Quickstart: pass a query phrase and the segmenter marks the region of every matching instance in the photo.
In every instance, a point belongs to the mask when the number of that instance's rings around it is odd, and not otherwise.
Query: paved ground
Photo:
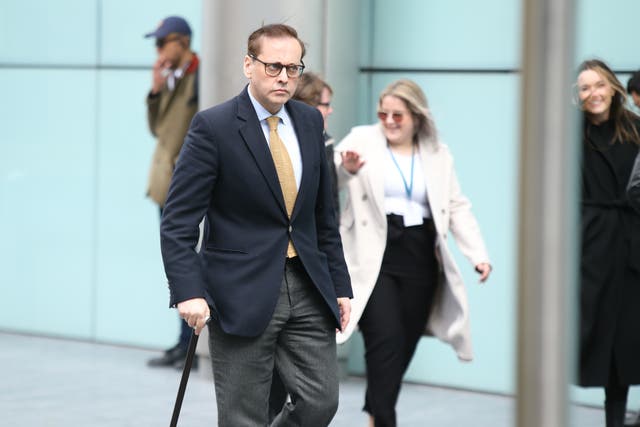
[[[14,427],[155,427],[169,425],[180,376],[178,371],[167,369],[150,369],[145,366],[146,360],[157,353],[147,350],[65,340],[0,333],[0,425]],[[405,384],[398,405],[399,425],[403,427],[443,427],[456,426],[505,427],[514,425],[514,399],[509,397],[440,388],[414,384]],[[179,423],[179,427],[214,427],[216,423],[216,412],[210,367],[202,366],[190,379]],[[367,427],[367,418],[361,411],[364,383],[361,377],[349,377],[341,383],[340,407],[331,427]],[[595,427],[604,425],[602,410],[572,405],[572,426]]]

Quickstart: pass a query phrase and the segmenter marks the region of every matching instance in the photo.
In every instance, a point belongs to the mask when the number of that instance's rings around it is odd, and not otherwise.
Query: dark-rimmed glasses
[[[155,44],[158,49],[162,48],[167,44],[171,42],[176,41],[181,37],[179,36],[172,36],[174,37],[170,37],[160,38],[156,39]]]
[[[285,65],[279,62],[275,63],[268,63],[263,61],[259,59],[253,55],[249,55],[249,57],[263,64],[265,68],[265,72],[268,76],[275,77],[279,76],[283,68],[286,69],[286,73],[289,78],[298,78],[302,73],[305,67],[304,62],[300,65],[294,64]]]
[[[400,124],[403,121],[404,113],[398,112],[389,113],[384,111],[378,111],[377,114],[378,118],[383,122],[386,122],[387,119],[389,115],[390,115],[392,119],[396,124]]]

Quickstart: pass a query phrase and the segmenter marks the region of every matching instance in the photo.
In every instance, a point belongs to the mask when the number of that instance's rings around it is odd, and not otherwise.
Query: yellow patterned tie
[[[288,216],[290,220],[297,195],[297,187],[293,168],[291,160],[287,150],[284,144],[277,133],[277,128],[280,120],[278,116],[271,116],[266,119],[268,123],[270,132],[269,139],[269,143],[270,149],[279,180]],[[287,257],[293,257],[297,255],[296,251],[291,240],[289,240],[287,251]]]

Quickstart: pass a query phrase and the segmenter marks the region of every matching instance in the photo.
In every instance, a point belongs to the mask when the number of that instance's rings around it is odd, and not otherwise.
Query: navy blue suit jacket
[[[198,113],[194,116],[176,165],[161,221],[161,248],[166,274],[169,282],[171,306],[188,299],[199,297],[206,298],[222,328],[227,333],[244,336],[256,336],[264,331],[275,309],[283,276],[287,244],[290,236],[308,274],[340,326],[337,297],[352,297],[351,285],[344,258],[333,206],[330,174],[325,156],[322,117],[317,109],[293,100],[286,104],[299,142],[303,168],[300,186],[291,219],[288,218],[274,163],[255,111],[245,88],[241,94],[222,104]],[[194,249],[198,240],[198,223],[206,216],[203,245],[199,255]]]

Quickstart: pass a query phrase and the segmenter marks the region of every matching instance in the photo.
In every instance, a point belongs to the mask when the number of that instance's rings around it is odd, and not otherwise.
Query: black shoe
[[[183,358],[173,363],[173,367],[178,370],[183,371],[186,360],[186,357],[183,357]],[[198,370],[198,364],[199,366],[198,360],[198,356],[194,355],[191,368],[192,371]]]
[[[177,362],[182,361],[183,363],[186,356],[186,350],[181,348],[177,345],[165,351],[165,352],[161,357],[153,358],[147,361],[147,365],[151,367],[169,367],[173,366]]]

